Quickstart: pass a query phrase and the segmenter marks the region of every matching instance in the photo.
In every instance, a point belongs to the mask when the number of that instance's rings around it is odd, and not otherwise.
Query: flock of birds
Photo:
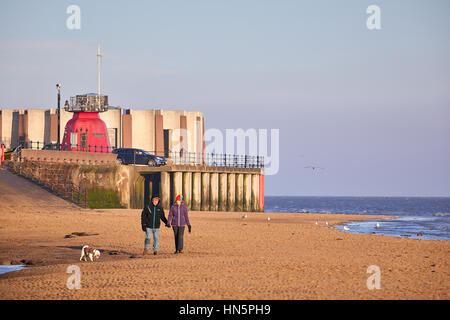
[[[345,226],[342,228],[346,231],[348,231],[351,229],[347,226]],[[242,216],[242,219],[247,219],[248,217],[248,215],[246,214]],[[375,226],[377,229],[380,228],[380,224],[377,222]],[[328,221],[325,221],[325,224],[328,228],[329,224]],[[269,217],[267,217],[266,220],[269,221],[272,219]],[[319,225],[319,222],[317,221],[316,220],[315,225]]]
[[[344,225],[343,230],[348,231],[351,229],[347,226],[345,226]],[[380,228],[380,224],[377,222],[375,226],[377,229]],[[328,227],[329,226],[328,221],[325,221],[325,225]],[[318,225],[319,224],[317,220],[315,223],[315,225]]]

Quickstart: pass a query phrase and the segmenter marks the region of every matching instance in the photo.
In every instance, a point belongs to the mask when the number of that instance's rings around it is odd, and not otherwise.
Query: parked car
[[[47,144],[41,149],[44,150],[58,150],[62,149],[59,147],[61,146],[56,143],[49,143],[51,144]]]
[[[111,152],[117,154],[117,161],[121,164],[142,164],[152,166],[162,166],[167,164],[166,158],[162,156],[158,156],[151,154],[145,150],[132,148],[117,148]]]

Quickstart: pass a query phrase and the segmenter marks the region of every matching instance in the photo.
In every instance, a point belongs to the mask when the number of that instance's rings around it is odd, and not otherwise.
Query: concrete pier
[[[226,210],[229,211],[235,211],[236,209],[235,205],[236,193],[236,178],[235,180],[236,175],[230,172],[227,176],[227,205]]]
[[[252,174],[252,178],[251,195],[251,211],[255,211],[256,212],[260,211],[259,208],[259,175],[257,174]]]
[[[170,196],[170,173],[168,172],[161,172],[160,193],[161,191],[160,198],[161,204],[163,208],[167,209],[169,208],[171,203]]]
[[[210,173],[204,171],[201,175],[201,180],[202,184],[201,189],[202,189],[201,196],[201,210],[204,211],[209,211],[210,209]]]
[[[142,209],[145,204],[149,203],[152,196],[159,196],[164,209],[169,209],[178,194],[183,194],[185,204],[189,210],[202,211],[251,211],[255,212],[264,211],[264,168],[249,168],[218,166],[194,165],[176,165],[172,164],[159,167],[110,164],[107,166],[103,165],[81,164],[72,163],[65,168],[65,163],[54,163],[52,156],[53,152],[64,153],[63,151],[23,149],[22,154],[23,159],[39,163],[50,168],[55,167],[65,173],[70,180],[79,181],[80,185],[88,189],[95,185],[116,193],[122,207],[137,209]],[[74,153],[74,159],[78,159],[79,154],[83,154],[91,164],[96,158],[97,153],[89,160],[89,153],[85,153],[66,151],[69,155]],[[83,172],[84,180],[80,181],[80,172]],[[33,154],[38,150],[40,154]],[[101,171],[95,167],[102,167]]]
[[[191,209],[192,197],[192,172],[183,172],[183,190],[182,194],[184,199],[184,203],[188,209],[189,210]]]
[[[198,211],[233,211],[260,212],[264,210],[264,191],[263,186],[264,180],[263,169],[251,168],[237,168],[176,165],[160,167],[130,166],[122,165],[118,168],[113,166],[110,170],[117,170],[115,174],[117,181],[110,181],[119,193],[122,205],[129,208],[141,208],[146,201],[150,200],[152,195],[158,195],[165,210],[170,208],[178,194],[183,194],[185,204],[189,210]]]
[[[251,198],[252,177],[252,175],[250,174],[244,174],[243,181],[243,211],[252,211]]]
[[[182,172],[173,172],[172,176],[173,178],[173,185],[172,183],[173,188],[173,192],[171,201],[174,203],[177,195],[183,193],[183,177]]]
[[[236,186],[235,193],[236,197],[235,207],[236,211],[243,211],[244,203],[244,186],[243,179],[244,175],[242,173],[238,173],[237,175],[236,173]]]
[[[218,202],[219,206],[218,211],[227,211],[227,178],[228,174],[226,173],[220,173],[219,176],[219,200]]]
[[[192,175],[192,199],[191,210],[201,211],[201,172],[193,172]]]
[[[211,173],[210,176],[210,210],[213,211],[218,211],[218,207],[219,187],[219,174],[217,173]]]

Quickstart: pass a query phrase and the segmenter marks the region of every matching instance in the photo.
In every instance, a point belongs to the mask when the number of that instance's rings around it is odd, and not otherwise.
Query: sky
[[[279,141],[268,141],[278,145],[279,171],[265,178],[265,195],[320,196],[450,196],[450,40],[450,1],[312,0],[308,1],[228,0],[107,1],[3,0],[0,5],[0,108],[48,108],[56,105],[55,83],[62,84],[62,101],[77,94],[97,91],[97,43],[102,47],[102,92],[109,95],[110,104],[127,108],[146,109],[193,110],[204,112],[206,129],[232,129],[279,130]],[[66,11],[70,5],[79,5],[81,16],[79,30],[69,30],[66,23],[70,15]],[[366,23],[370,15],[366,11],[371,4],[380,7],[380,30],[369,30]],[[307,166],[318,166],[324,169],[313,170]]]

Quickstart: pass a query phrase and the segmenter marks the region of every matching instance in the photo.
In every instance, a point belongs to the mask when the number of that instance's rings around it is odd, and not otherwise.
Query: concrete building
[[[100,118],[106,123],[110,144],[114,148],[139,148],[162,155],[170,151],[178,151],[183,150],[187,152],[204,152],[204,118],[202,112],[181,110],[177,111],[152,109],[139,110],[135,109],[123,109],[119,107],[112,107],[107,111],[100,114]],[[22,143],[33,142],[33,149],[39,143],[41,148],[46,144],[57,142],[57,116],[56,109],[0,109],[0,141],[8,147],[14,147]],[[62,140],[66,123],[72,118],[73,114],[61,108],[60,136]]]

